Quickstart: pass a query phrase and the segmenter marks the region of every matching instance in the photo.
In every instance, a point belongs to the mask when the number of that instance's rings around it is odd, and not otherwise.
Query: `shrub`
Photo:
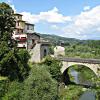
[[[28,78],[25,80],[24,84],[24,88],[22,94],[22,99],[20,100],[56,100],[57,98],[57,84],[51,77],[47,70],[42,66],[34,65],[30,73]]]
[[[0,77],[0,100],[2,99],[2,98],[8,90],[9,82],[10,81],[6,78]]]
[[[56,59],[49,56],[48,57],[47,56],[45,60],[42,64],[46,65],[47,69],[51,75],[52,77],[53,78],[59,82],[61,77],[61,69],[62,63],[58,60],[56,60]]]
[[[14,81],[12,82],[11,82],[8,88],[8,90],[4,96],[3,95],[2,100],[23,100],[21,98],[21,94],[20,94],[22,90],[22,86],[23,88],[22,83],[16,82],[18,81]]]

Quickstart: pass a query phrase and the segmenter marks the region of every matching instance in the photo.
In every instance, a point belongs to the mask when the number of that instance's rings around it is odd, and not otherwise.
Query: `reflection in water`
[[[78,72],[76,70],[72,69],[71,70],[71,74],[74,78],[74,81],[77,85],[79,83],[78,74]]]
[[[84,92],[84,93],[80,98],[79,100],[96,100],[96,94],[92,91],[88,91]],[[78,78],[79,72],[78,73],[75,69],[71,69],[71,70],[70,74],[74,77],[74,81],[76,84],[80,84],[80,82]],[[90,84],[91,83],[87,84],[90,85]],[[81,82],[81,84],[82,84],[82,83]]]
[[[80,98],[79,100],[96,100],[96,94],[92,91],[86,91]]]

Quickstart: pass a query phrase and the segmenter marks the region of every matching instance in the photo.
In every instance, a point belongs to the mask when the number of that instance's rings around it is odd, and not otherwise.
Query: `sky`
[[[35,31],[39,33],[46,34],[53,34],[69,38],[75,38],[83,40],[91,39],[100,40],[100,0],[0,0],[0,2],[5,2],[11,5],[11,6],[14,10],[17,13],[21,13],[23,16],[23,20],[24,20],[30,23],[35,24]]]

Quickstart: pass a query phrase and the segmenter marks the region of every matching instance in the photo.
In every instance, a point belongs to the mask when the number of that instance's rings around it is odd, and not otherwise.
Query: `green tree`
[[[23,80],[26,75],[27,77],[27,75],[29,68],[27,65],[28,59],[29,59],[29,55],[27,51],[23,50],[19,50],[17,49],[17,45],[16,40],[15,42],[12,38],[12,34],[14,29],[15,23],[14,17],[13,14],[14,16],[14,11],[12,9],[8,4],[4,3],[0,3],[0,75],[2,76],[6,76],[11,80],[17,79],[19,80]],[[24,59],[22,57],[23,55]]]
[[[21,100],[57,100],[57,85],[56,81],[54,81],[51,77],[51,76],[45,68],[45,66],[34,65],[32,68],[28,78],[25,80],[24,84],[24,88],[22,93],[22,97]]]
[[[54,46],[50,46],[49,48],[49,52],[50,54],[54,54]]]
[[[9,83],[9,82],[8,78],[4,77],[0,77],[0,100],[3,100],[1,98],[4,96],[8,89]]]
[[[2,98],[0,98],[0,100],[22,100],[21,97],[21,93],[23,88],[23,84],[16,81],[10,82],[10,86],[9,84],[7,91],[8,90]]]
[[[46,65],[48,70],[52,76],[52,78],[56,79],[58,82],[60,81],[61,77],[61,69],[62,63],[58,60],[56,60],[56,59],[49,56],[48,55],[43,63],[45,65]]]
[[[10,45],[11,46],[13,46],[14,43],[12,39],[11,38],[13,31],[15,27],[15,23],[14,12],[13,10],[8,4],[4,3],[0,3],[0,44],[2,40],[3,43],[4,41]]]

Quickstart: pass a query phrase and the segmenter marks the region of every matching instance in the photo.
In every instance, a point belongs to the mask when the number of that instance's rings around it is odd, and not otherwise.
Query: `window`
[[[23,33],[23,30],[20,31]]]
[[[18,15],[18,20],[20,18]]]
[[[33,40],[32,38],[32,44],[36,43],[35,42],[34,38]]]
[[[29,30],[29,25],[27,25],[27,30]]]
[[[19,22],[17,22],[18,27],[19,26]]]

